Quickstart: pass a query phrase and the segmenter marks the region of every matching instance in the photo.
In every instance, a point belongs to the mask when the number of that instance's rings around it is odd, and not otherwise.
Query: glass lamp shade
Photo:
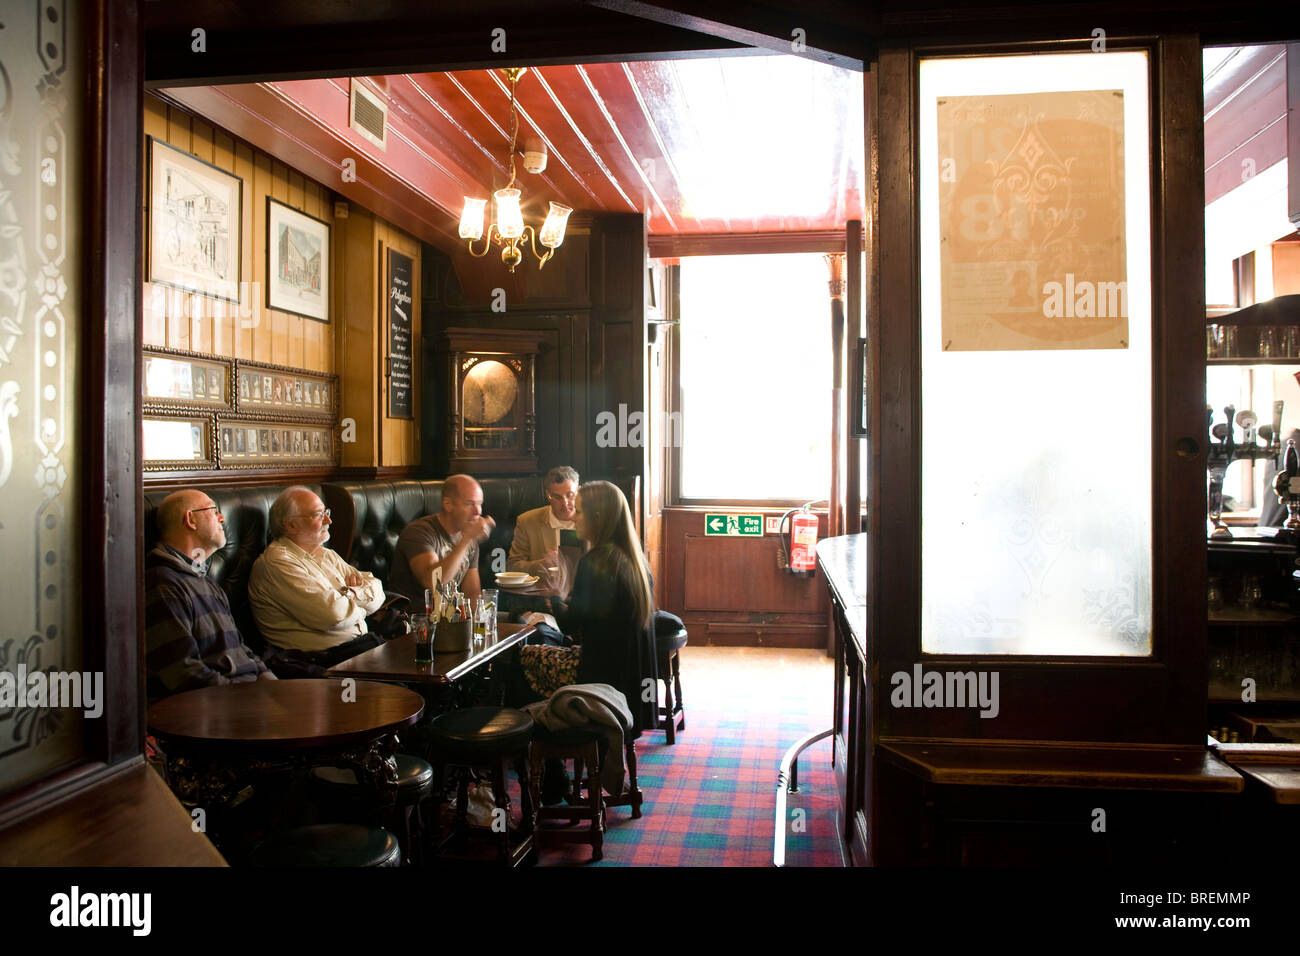
[[[494,193],[496,207],[497,227],[499,233],[502,238],[507,240],[520,238],[523,234],[524,226],[520,206],[520,190],[513,188],[503,188]]]
[[[563,242],[568,218],[573,208],[551,201],[547,216],[542,226],[539,236],[540,243],[547,248],[554,249],[559,247]]]
[[[483,231],[484,210],[487,200],[478,198],[465,197],[465,203],[459,225],[459,238],[475,241],[482,237]]]

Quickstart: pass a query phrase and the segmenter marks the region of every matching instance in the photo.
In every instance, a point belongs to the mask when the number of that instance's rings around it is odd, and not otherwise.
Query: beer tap
[[[1222,489],[1227,467],[1237,460],[1276,458],[1280,450],[1280,437],[1283,401],[1273,402],[1273,419],[1271,425],[1263,425],[1256,431],[1258,417],[1251,409],[1237,413],[1234,405],[1225,406],[1225,423],[1213,424],[1213,409],[1207,405],[1207,426],[1213,439],[1209,448],[1207,469],[1210,477],[1208,500],[1208,515],[1213,528],[1209,538],[1213,540],[1232,539],[1232,532],[1221,519],[1223,499]],[[1243,429],[1243,440],[1239,445],[1236,441],[1234,425]],[[1256,439],[1257,435],[1267,443],[1261,446]],[[1298,475],[1300,475],[1300,454],[1298,457]],[[1275,493],[1281,494],[1275,482]],[[1300,529],[1300,518],[1295,526]]]
[[[1285,460],[1285,468],[1274,477],[1273,490],[1280,502],[1287,506],[1288,516],[1284,528],[1294,533],[1300,526],[1300,454],[1293,439],[1288,439]]]

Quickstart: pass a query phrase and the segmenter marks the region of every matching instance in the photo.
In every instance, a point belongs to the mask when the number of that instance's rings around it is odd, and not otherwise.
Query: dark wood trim
[[[704,5],[698,3],[633,0],[589,0],[591,5],[661,24],[786,55],[793,54],[846,69],[861,70],[866,50],[871,46],[867,34],[848,28],[840,18],[827,19],[815,9],[802,11],[793,21],[788,13],[750,3],[716,2]],[[803,31],[802,47],[795,48],[793,26]]]
[[[1153,495],[1154,653],[1168,668],[1160,694],[1167,695],[1168,706],[1160,708],[1162,743],[1205,744],[1204,705],[1207,665],[1206,555],[1204,525],[1206,459],[1203,454],[1182,457],[1175,451],[1180,440],[1204,436],[1204,343],[1200,324],[1185,319],[1205,314],[1205,282],[1185,279],[1204,274],[1204,147],[1202,47],[1198,36],[1184,35],[1163,38],[1155,47],[1151,114],[1153,118],[1152,262],[1154,339],[1152,491]]]
[[[192,4],[148,3],[146,89],[167,87],[497,68],[514,64],[547,65],[766,54],[747,45],[572,3],[542,6],[518,4],[515,10],[463,0],[450,0],[433,5],[414,3],[354,4],[352,12],[340,7],[333,23],[292,13],[268,16],[264,5],[223,0],[196,0]],[[191,29],[207,23],[206,53],[192,53]],[[509,48],[504,53],[491,50],[495,28],[506,30]],[[372,18],[365,15],[367,6],[377,12]]]
[[[1178,438],[1203,434],[1203,347],[1198,323],[1188,326],[1185,316],[1204,314],[1203,285],[1184,281],[1203,269],[1203,138],[1200,43],[1195,36],[1179,36],[1152,42],[1110,43],[1108,48],[1147,49],[1150,57],[1151,103],[1152,317],[1153,649],[1149,659],[966,658],[1001,673],[1002,714],[994,727],[968,723],[953,711],[894,709],[877,700],[874,732],[902,736],[1048,739],[1187,744],[1203,743],[1205,660],[1205,547],[1201,536],[1204,452],[1181,459],[1174,450]],[[919,247],[916,215],[918,50],[889,48],[881,53],[879,98],[879,221],[891,223],[880,244],[879,316],[872,319],[870,335],[879,335],[873,367],[889,373],[873,383],[869,527],[871,534],[869,632],[878,638],[868,647],[872,672],[886,673],[921,660],[920,448]],[[934,667],[957,665],[958,658],[926,656]]]
[[[143,633],[140,586],[143,576],[140,510],[142,319],[140,300],[142,205],[140,200],[142,123],[142,71],[139,3],[93,0],[84,9],[86,98],[84,119],[83,246],[84,287],[82,351],[84,370],[79,417],[86,436],[82,525],[86,532],[82,571],[86,669],[104,672],[105,712],[88,730],[89,755],[110,765],[143,751],[142,667],[139,654]]]
[[[647,242],[650,258],[672,258],[689,256],[811,253],[844,252],[844,234],[840,229],[802,232],[708,233],[649,236]]]
[[[254,471],[234,471],[230,470],[170,475],[156,479],[150,478],[143,483],[143,491],[147,493],[164,492],[188,488],[208,489],[213,488],[248,488],[266,486],[283,486],[295,484],[319,484],[352,476],[344,474],[346,470],[334,468],[272,472]]]
[[[1255,252],[1251,250],[1233,261],[1234,295],[1235,303],[1238,310],[1255,304]]]
[[[862,256],[850,251],[863,248],[863,224],[861,220],[849,220],[846,230],[846,290],[845,305],[846,321],[844,350],[847,357],[848,373],[853,378],[844,392],[847,403],[845,419],[846,452],[844,534],[858,534],[861,530],[861,468],[860,441],[854,438],[855,424],[861,416],[859,383],[861,379],[860,353],[858,347],[858,340],[861,334],[862,294]]]
[[[1287,154],[1291,160],[1288,165],[1288,209],[1290,222],[1300,230],[1300,42],[1288,43],[1286,60],[1287,64],[1286,84],[1287,88]]]

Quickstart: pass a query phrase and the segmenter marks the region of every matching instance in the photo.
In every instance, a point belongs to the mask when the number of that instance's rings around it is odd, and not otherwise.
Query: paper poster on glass
[[[1129,340],[1127,291],[1124,159],[1124,99],[1120,89],[939,97],[937,104],[943,350],[1127,349]]]

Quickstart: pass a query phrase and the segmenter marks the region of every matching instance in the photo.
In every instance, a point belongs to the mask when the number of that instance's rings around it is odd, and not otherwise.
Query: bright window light
[[[830,481],[830,416],[832,373],[830,357],[828,270],[823,256],[815,254],[689,257],[681,261],[681,380],[682,404],[681,497],[688,499],[797,500],[801,502],[827,498]]]

